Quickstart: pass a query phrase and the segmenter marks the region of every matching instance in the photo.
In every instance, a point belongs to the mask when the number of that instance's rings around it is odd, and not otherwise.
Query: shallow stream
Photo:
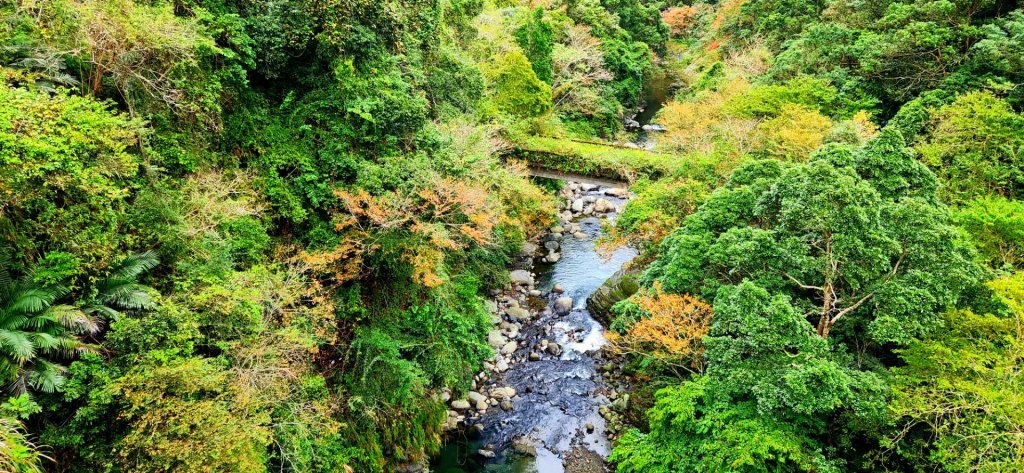
[[[431,466],[431,471],[443,473],[510,472],[562,473],[568,470],[599,473],[603,469],[591,469],[609,454],[610,443],[605,432],[605,422],[598,409],[610,402],[606,396],[609,388],[600,374],[600,350],[606,341],[603,327],[586,310],[586,299],[607,279],[637,254],[630,248],[620,248],[609,258],[602,257],[595,249],[594,239],[601,235],[603,218],[614,218],[614,213],[606,217],[585,216],[575,219],[588,239],[578,239],[567,232],[560,240],[561,257],[555,264],[534,266],[542,296],[531,301],[531,305],[547,306],[534,321],[523,324],[517,356],[523,359],[503,373],[495,373],[488,384],[514,387],[517,393],[510,411],[492,407],[477,421],[484,429],[475,440],[461,436],[449,442]],[[538,361],[525,361],[530,352],[544,351],[536,347],[542,338],[557,343],[563,348],[559,356],[546,354]],[[566,296],[573,298],[573,308],[568,315],[557,316],[553,307],[556,298]],[[603,197],[619,205],[625,201],[602,194],[604,187],[582,194]],[[572,466],[581,456],[589,458],[589,467],[581,468]],[[496,457],[488,459],[477,453],[482,448],[492,448]],[[552,293],[555,283],[565,290],[562,294]]]

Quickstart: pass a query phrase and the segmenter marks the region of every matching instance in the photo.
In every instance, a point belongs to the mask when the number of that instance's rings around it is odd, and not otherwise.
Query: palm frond
[[[93,334],[98,333],[101,327],[101,323],[98,319],[89,316],[86,312],[79,308],[71,305],[63,304],[51,307],[48,313],[52,315],[57,323],[61,326],[77,334]]]
[[[36,349],[27,333],[25,332],[6,330],[0,330],[0,353],[5,357],[11,358],[18,364],[23,364],[35,357]]]
[[[63,374],[67,371],[64,366],[42,360],[33,364],[32,369],[26,372],[28,384],[35,389],[46,393],[50,393],[54,392],[62,386],[65,380]]]
[[[127,257],[114,267],[111,273],[111,279],[121,279],[134,280],[143,273],[153,268],[159,264],[159,259],[154,251],[150,250],[145,252],[134,254]]]
[[[126,310],[147,310],[155,307],[155,302],[150,295],[148,291],[148,286],[132,282],[118,285],[110,288],[100,296],[102,302],[109,306]]]
[[[9,311],[4,311],[0,317],[0,330],[22,330],[31,318],[29,316],[19,312]]]

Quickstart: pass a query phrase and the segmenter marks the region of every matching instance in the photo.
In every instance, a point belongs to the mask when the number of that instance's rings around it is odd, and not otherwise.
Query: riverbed
[[[595,249],[595,239],[601,236],[603,221],[613,221],[625,199],[606,194],[607,186],[570,185],[578,191],[568,196],[562,224],[565,228],[557,241],[558,260],[552,264],[539,261],[533,268],[536,274],[535,295],[525,302],[536,311],[536,318],[523,323],[515,340],[519,343],[507,370],[491,374],[477,390],[485,393],[492,386],[511,386],[516,392],[509,410],[493,405],[477,418],[465,421],[478,427],[459,431],[433,463],[431,471],[444,473],[503,472],[525,473],[600,472],[611,447],[599,409],[609,403],[610,387],[601,374],[601,349],[606,342],[604,327],[587,312],[586,300],[600,285],[637,254],[631,247],[620,248],[606,259]],[[594,214],[592,206],[600,198],[615,205],[613,211]],[[572,201],[585,201],[583,212],[571,212]],[[564,314],[566,307],[558,308],[558,300],[572,299],[571,310]],[[512,302],[501,296],[496,305]]]

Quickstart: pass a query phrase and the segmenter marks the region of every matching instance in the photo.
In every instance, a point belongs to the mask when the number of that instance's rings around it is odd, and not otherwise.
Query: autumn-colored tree
[[[628,302],[640,312],[639,318],[622,335],[612,332],[608,333],[611,346],[618,353],[638,355],[652,362],[667,365],[672,369],[679,368],[692,373],[699,373],[703,371],[703,351],[702,340],[710,331],[712,315],[712,307],[689,295],[672,294],[664,292],[660,283],[655,283],[651,289],[641,291],[631,297]]]
[[[681,35],[685,33],[691,25],[697,12],[695,7],[687,5],[672,7],[661,12],[662,21],[670,27],[670,31],[672,35]]]
[[[497,207],[487,199],[486,188],[451,178],[438,178],[430,184],[412,193],[392,191],[376,196],[362,189],[354,191],[336,189],[335,194],[347,211],[335,215],[335,230],[344,237],[331,251],[308,254],[305,259],[312,267],[330,271],[338,284],[362,276],[364,258],[380,249],[378,242],[382,235],[390,234],[401,238],[404,260],[412,265],[414,281],[428,287],[436,287],[444,281],[439,274],[446,252],[462,250],[472,245],[486,246],[492,243],[494,225],[498,220]]]

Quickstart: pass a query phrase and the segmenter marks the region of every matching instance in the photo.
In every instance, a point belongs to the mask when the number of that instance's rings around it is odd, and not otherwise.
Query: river
[[[530,298],[528,305],[536,309],[537,315],[532,321],[523,322],[516,338],[519,347],[511,357],[514,361],[505,372],[493,372],[479,391],[495,386],[512,386],[516,392],[510,411],[494,405],[472,422],[480,426],[471,430],[476,438],[470,440],[466,431],[459,431],[432,463],[430,471],[444,473],[506,472],[525,473],[598,473],[604,471],[603,459],[609,454],[610,444],[599,409],[609,403],[610,386],[601,375],[601,348],[606,342],[603,326],[586,310],[586,299],[607,279],[637,254],[632,248],[620,248],[607,259],[597,253],[594,240],[602,234],[602,221],[616,217],[613,212],[586,215],[577,211],[571,220],[562,222],[568,228],[578,224],[578,234],[566,230],[558,240],[560,257],[553,265],[539,262],[534,268],[537,274],[536,289],[542,294]],[[603,198],[620,209],[625,200],[604,193],[609,188],[572,184],[571,188],[579,189],[569,200],[595,201]],[[572,309],[568,314],[558,315],[555,301],[565,297],[572,297]],[[542,347],[557,342],[557,356]],[[530,353],[543,355],[531,362]]]

